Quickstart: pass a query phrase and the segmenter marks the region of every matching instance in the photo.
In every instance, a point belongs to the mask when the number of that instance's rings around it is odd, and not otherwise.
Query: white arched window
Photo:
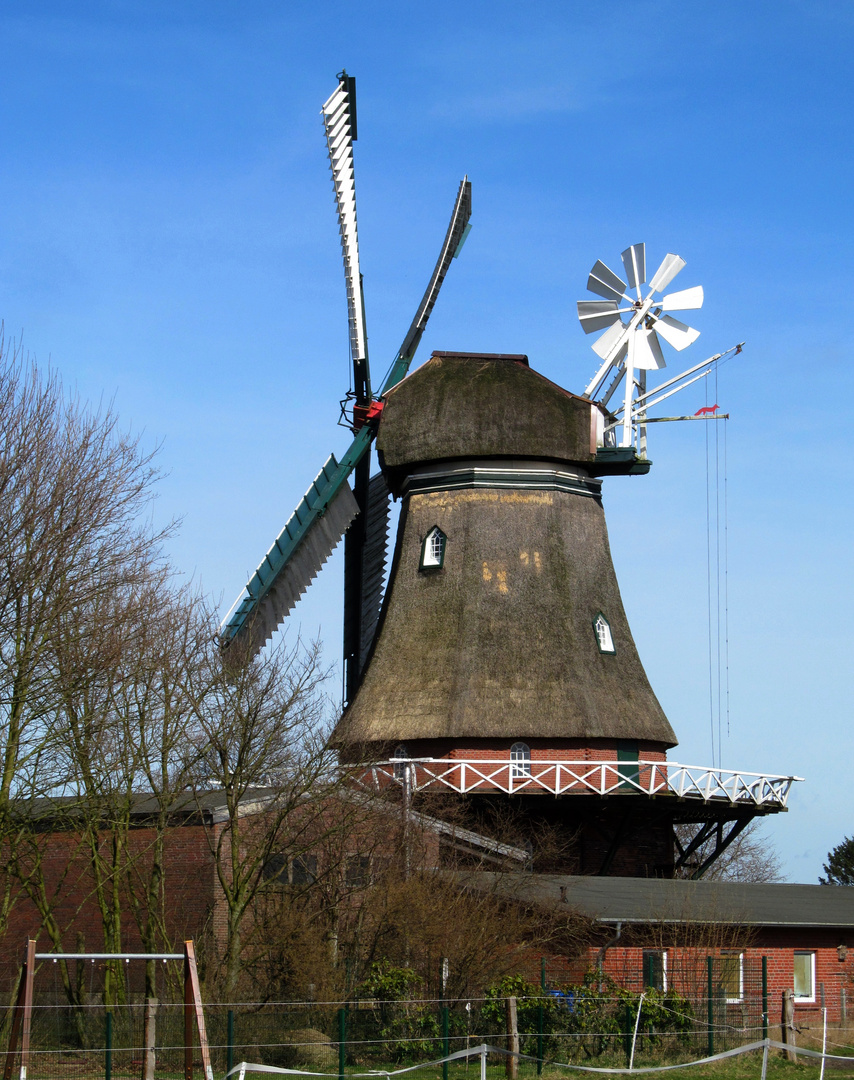
[[[406,766],[402,763],[407,760],[409,756],[407,748],[405,744],[399,744],[394,751],[393,756],[395,763],[393,767],[393,773],[396,780],[403,780],[405,776],[405,770]]]
[[[442,568],[444,561],[447,536],[435,525],[427,534],[423,542],[421,552],[420,569],[437,569]]]
[[[593,626],[597,642],[600,652],[604,653],[615,654],[615,648],[610,626],[607,620],[603,614],[599,612],[593,622]]]
[[[531,755],[529,746],[525,743],[520,741],[515,743],[511,747],[510,755],[511,763],[511,779],[517,779],[531,776]]]

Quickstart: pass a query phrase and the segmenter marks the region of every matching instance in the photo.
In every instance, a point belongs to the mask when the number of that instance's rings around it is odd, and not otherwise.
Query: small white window
[[[815,1002],[815,953],[804,951],[795,951],[793,966],[793,987],[795,999],[804,1002]]]
[[[529,746],[521,741],[513,744],[511,747],[510,757],[511,761],[511,779],[519,779],[531,776],[531,755]]]
[[[420,569],[437,569],[443,567],[447,536],[437,527],[433,527],[427,534],[422,545],[421,554]]]
[[[402,763],[408,759],[409,755],[408,750],[405,744],[399,744],[392,755],[395,760],[393,767],[394,778],[402,781],[405,777],[406,766]]]
[[[604,615],[600,611],[593,622],[593,626],[597,642],[600,652],[604,653],[615,654],[615,648],[610,626]]]

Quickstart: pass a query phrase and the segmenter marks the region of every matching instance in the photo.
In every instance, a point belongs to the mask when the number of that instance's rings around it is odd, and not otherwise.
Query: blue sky
[[[617,268],[623,247],[645,240],[650,264],[674,250],[689,262],[674,287],[705,286],[706,306],[689,320],[703,333],[672,371],[745,339],[746,352],[721,370],[715,399],[726,411],[729,699],[720,748],[724,767],[806,776],[768,832],[792,880],[815,881],[828,850],[854,829],[851,789],[852,513],[850,462],[852,211],[852,5],[845,3],[531,3],[350,3],[94,2],[26,4],[12,0],[0,9],[5,68],[0,91],[0,318],[40,361],[51,361],[86,399],[113,398],[123,419],[161,449],[167,471],[156,514],[184,518],[173,558],[228,606],[330,451],[348,443],[334,420],[348,380],[343,276],[319,110],[343,66],[358,79],[359,133],[356,154],[359,222],[371,357],[377,378],[391,361],[421,296],[462,174],[473,182],[473,231],[446,283],[419,353],[419,363],[435,348],[528,353],[533,367],[572,390],[583,390],[596,360],[574,314],[597,257]],[[705,425],[685,423],[652,429],[650,476],[607,480],[605,498],[615,562],[641,659],[680,739],[677,760],[710,764]],[[291,633],[322,634],[330,661],[339,654],[341,559],[335,558],[293,615]],[[693,412],[707,401],[702,383],[680,398],[680,411]]]

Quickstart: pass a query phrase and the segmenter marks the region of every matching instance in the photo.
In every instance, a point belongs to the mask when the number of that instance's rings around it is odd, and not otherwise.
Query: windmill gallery
[[[468,235],[472,185],[462,179],[440,254],[420,306],[378,394],[371,387],[360,270],[353,165],[356,132],[355,81],[344,72],[323,110],[344,257],[353,379],[347,414],[354,441],[340,461],[331,455],[221,625],[224,650],[262,650],[343,537],[345,546],[344,709],[331,738],[352,799],[371,798],[405,821],[416,820],[437,839],[431,850],[436,870],[463,874],[461,888],[494,888],[497,872],[526,903],[574,905],[602,929],[603,942],[622,926],[719,918],[755,928],[758,937],[738,955],[773,953],[772,982],[777,989],[793,985],[802,1008],[815,1007],[819,982],[836,982],[848,963],[838,948],[854,930],[854,913],[842,890],[827,886],[738,886],[699,880],[753,820],[785,811],[794,777],[683,765],[668,757],[678,740],[647,679],[629,628],[610,554],[602,500],[603,481],[648,472],[647,431],[655,406],[709,372],[728,354],[719,354],[649,389],[647,376],[665,367],[662,341],[679,351],[694,342],[698,332],[669,314],[702,306],[702,288],[666,293],[685,261],[669,253],[648,280],[643,243],[622,252],[625,280],[602,262],[594,264],[587,285],[598,299],[579,302],[578,313],[585,333],[603,332],[593,346],[601,366],[582,394],[574,394],[536,373],[527,356],[437,351],[417,370],[410,366],[447,273]],[[186,904],[185,933],[216,904],[213,873],[209,885]],[[390,567],[386,573],[389,500],[400,500],[400,516]],[[650,945],[639,931],[631,948],[638,967]],[[507,843],[499,826],[511,815],[517,839]],[[713,423],[722,417],[714,407],[697,419]],[[214,794],[207,808],[216,821]]]

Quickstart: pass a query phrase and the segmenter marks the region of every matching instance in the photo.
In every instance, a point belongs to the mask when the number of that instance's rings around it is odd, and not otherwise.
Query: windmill
[[[355,136],[355,83],[344,72],[323,111],[340,226],[348,305],[353,388],[342,406],[355,438],[340,462],[331,456],[222,624],[227,647],[261,648],[346,532],[344,620],[345,708],[329,741],[350,780],[401,796],[404,809],[422,792],[440,795],[476,824],[511,800],[537,836],[541,823],[557,831],[563,868],[583,873],[671,876],[713,835],[716,858],[755,815],[783,811],[792,779],[677,765],[667,756],[678,740],[644,671],[626,616],[610,552],[602,499],[602,476],[648,472],[641,433],[649,422],[648,409],[712,370],[722,353],[646,391],[646,372],[665,367],[661,341],[682,349],[699,335],[669,313],[701,306],[701,288],[665,293],[685,261],[669,254],[647,284],[643,244],[624,251],[625,280],[597,261],[587,285],[599,299],[578,305],[585,331],[604,331],[594,346],[603,363],[583,395],[573,394],[532,369],[525,355],[438,352],[404,379],[451,260],[465,239],[470,213],[470,186],[464,177],[429,286],[378,395],[371,388],[356,218],[352,147]],[[395,552],[380,616],[389,493],[401,501]],[[674,823],[696,825],[693,839],[674,853]],[[623,405],[612,412],[607,405],[624,379]],[[376,448],[382,472],[370,479],[371,446]]]
[[[686,264],[680,256],[668,252],[647,284],[645,243],[629,246],[621,255],[627,281],[622,279],[599,259],[592,268],[587,285],[589,291],[604,299],[593,301],[579,301],[577,305],[579,319],[586,334],[604,331],[592,347],[603,361],[583,395],[607,406],[621,382],[625,380],[620,446],[627,449],[635,443],[635,419],[640,439],[645,442],[646,383],[647,371],[663,369],[666,365],[660,338],[680,352],[698,339],[699,331],[672,317],[668,312],[700,309],[704,299],[702,286],[696,286],[660,296]],[[642,408],[634,411],[636,391]]]
[[[221,635],[225,648],[240,644],[254,652],[262,647],[289,613],[345,533],[344,663],[346,700],[352,698],[377,625],[384,573],[389,493],[381,474],[370,480],[371,449],[382,407],[382,396],[406,376],[452,260],[459,254],[470,227],[471,185],[466,176],[460,182],[447,232],[426,290],[381,389],[375,397],[371,386],[356,210],[353,145],[357,138],[355,78],[342,71],[336,89],[321,108],[337,208],[345,275],[353,385],[341,407],[355,438],[339,462],[332,453],[222,622]]]

